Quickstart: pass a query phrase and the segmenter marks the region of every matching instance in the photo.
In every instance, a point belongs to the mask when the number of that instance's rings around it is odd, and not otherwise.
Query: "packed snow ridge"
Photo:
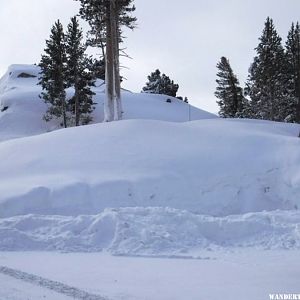
[[[60,250],[73,252],[107,251],[115,255],[154,256],[179,257],[189,256],[195,250],[219,250],[224,248],[253,247],[260,249],[300,249],[300,214],[295,211],[285,211],[265,212],[223,217],[213,217],[194,214],[190,212],[168,208],[124,208],[120,209],[107,209],[99,215],[92,216],[88,215],[75,217],[34,215],[18,216],[0,220],[0,250],[4,251],[15,250],[45,250],[49,251]]]
[[[0,183],[0,249],[91,251],[106,250],[116,254],[135,255],[175,255],[189,252],[195,248],[213,249],[221,247],[299,248],[300,239],[300,159],[298,125],[252,120],[224,120],[172,98],[171,104],[165,101],[170,97],[162,95],[136,94],[123,90],[125,121],[94,124],[82,127],[57,130],[59,124],[43,122],[42,117],[46,106],[38,96],[41,90],[37,83],[39,69],[34,66],[12,66],[0,81],[0,154],[1,160]],[[94,123],[101,122],[104,96],[103,82],[98,81],[95,88],[97,107],[94,113]]]

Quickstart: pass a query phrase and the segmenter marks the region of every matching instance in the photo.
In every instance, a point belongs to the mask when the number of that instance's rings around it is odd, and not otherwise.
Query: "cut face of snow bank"
[[[26,214],[63,215],[98,214],[106,208],[133,207],[170,207],[207,215],[221,216],[278,209],[295,210],[300,207],[300,150],[300,141],[297,137],[298,129],[296,125],[255,121],[204,120],[187,123],[173,123],[157,121],[135,120],[93,125],[57,131],[47,134],[0,143],[1,166],[0,171],[0,218]]]
[[[75,251],[96,251],[105,250],[118,255],[188,255],[189,251],[197,249],[205,249],[209,250],[236,247],[255,247],[263,249],[300,249],[300,212],[281,211],[257,213],[219,218],[193,214],[189,212],[165,208],[123,208],[125,209],[106,210],[99,215],[74,217],[27,215],[0,220],[0,250],[50,250]]]

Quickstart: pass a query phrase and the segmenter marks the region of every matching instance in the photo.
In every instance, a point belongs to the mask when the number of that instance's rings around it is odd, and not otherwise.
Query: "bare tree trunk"
[[[75,104],[75,126],[79,126],[80,119],[79,102],[78,84],[78,77],[76,74],[75,90],[74,100]]]
[[[119,52],[119,23],[118,18],[117,16],[115,24],[116,30],[115,29],[116,34],[115,43],[115,47],[114,51],[115,55],[115,62],[114,66],[115,70],[114,74],[115,76],[115,81],[116,105],[115,120],[121,120],[122,118],[123,110],[122,106],[121,89],[121,82],[120,71]]]
[[[100,35],[99,37],[97,34],[96,39],[99,40],[101,50],[103,59],[105,60],[105,45],[103,41],[103,37]]]
[[[115,112],[114,119],[117,120],[121,120],[122,118],[122,112],[121,91],[120,71],[119,54],[119,7],[116,0],[111,0],[112,10],[111,23],[113,35],[114,67],[114,73],[115,95]]]
[[[121,94],[120,76],[119,63],[119,30],[118,21],[119,9],[116,3],[116,0],[110,0],[111,4],[111,22],[112,42],[113,46],[114,64],[114,87],[115,91],[114,120],[118,120],[122,119],[122,115]]]
[[[66,98],[64,90],[63,73],[62,67],[60,66],[58,70],[58,74],[60,82],[60,92],[59,97],[62,119],[63,117],[63,127],[66,128],[67,128],[67,124],[66,107]]]
[[[61,94],[61,105],[62,109],[63,123],[64,128],[67,128],[67,124],[66,109],[66,103],[64,98]]]
[[[112,24],[111,20],[112,16],[112,5],[110,1],[107,8],[107,26],[106,57],[105,61],[106,67],[105,79],[106,87],[106,93],[104,105],[104,122],[109,122],[113,121],[114,117],[114,98],[115,94],[114,89],[115,91],[114,80],[114,54],[113,39]]]
[[[106,52],[106,60],[105,58],[106,72],[105,78],[106,86],[106,102],[104,108],[104,114],[105,116],[104,121],[109,122],[113,120],[122,120],[122,111],[121,88],[120,72],[119,55],[119,23],[118,21],[119,9],[116,3],[116,0],[110,0],[109,8],[107,14],[107,29]]]

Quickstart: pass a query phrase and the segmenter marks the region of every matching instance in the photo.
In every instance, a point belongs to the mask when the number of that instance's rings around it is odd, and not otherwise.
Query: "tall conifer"
[[[222,57],[220,61],[217,65],[218,70],[217,77],[218,77],[216,81],[218,85],[216,89],[215,95],[219,100],[217,102],[220,108],[219,115],[222,117],[227,118],[244,117],[246,116],[247,102],[243,95],[243,89],[239,86],[239,82],[230,65],[229,61],[226,57]]]
[[[66,46],[67,68],[66,74],[67,84],[68,87],[74,87],[74,96],[70,99],[69,104],[71,106],[71,110],[75,120],[75,126],[89,123],[92,119],[90,114],[93,110],[93,102],[92,98],[94,94],[90,88],[93,84],[94,81],[92,77],[92,73],[88,70],[89,65],[89,61],[85,53],[86,49],[86,46],[83,42],[83,32],[76,17],[73,17],[70,22],[66,36]]]
[[[298,22],[295,27],[294,23],[293,23],[290,30],[288,34],[286,45],[287,68],[288,72],[288,82],[289,100],[289,104],[287,107],[288,121],[300,123],[300,27]]]
[[[66,96],[65,90],[66,86],[65,78],[66,64],[66,58],[63,27],[59,20],[52,26],[50,38],[46,42],[45,54],[42,57],[39,65],[41,69],[41,75],[39,83],[42,87],[43,91],[40,96],[48,106],[48,109],[44,117],[46,121],[56,118],[61,120],[61,125],[66,128],[68,126]]]
[[[284,49],[281,43],[281,39],[274,26],[272,19],[267,18],[263,32],[260,38],[260,42],[256,49],[257,54],[249,70],[249,74],[246,91],[251,99],[251,109],[252,117],[254,118],[278,121],[284,121],[284,116],[283,111],[286,104],[287,89],[286,82],[286,62]]]

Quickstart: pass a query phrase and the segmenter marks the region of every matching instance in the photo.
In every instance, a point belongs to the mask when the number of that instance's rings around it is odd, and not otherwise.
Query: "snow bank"
[[[299,248],[300,222],[300,143],[298,125],[252,120],[224,120],[192,107],[190,113],[196,121],[188,122],[189,106],[173,97],[171,103],[166,103],[166,96],[131,93],[123,90],[125,116],[128,120],[46,132],[58,128],[55,122],[45,124],[41,117],[46,108],[39,98],[40,88],[37,84],[38,67],[17,65],[11,67],[0,83],[0,250],[40,250],[95,251],[105,250],[118,255],[184,255],[196,248],[213,249],[228,247],[259,247],[265,249],[283,248],[288,249]],[[102,120],[103,82],[98,81],[95,89],[98,105],[95,114],[95,123]]]
[[[246,121],[234,121],[217,119],[196,121],[188,123],[174,123],[145,120],[134,120],[72,128],[32,137],[7,141],[0,143],[1,166],[0,171],[0,217],[29,214],[64,215],[97,214],[106,208],[133,207],[169,207],[217,216],[282,209],[287,210],[298,209],[300,205],[300,153],[299,149],[300,141],[297,137],[298,127],[294,125],[268,122]]]
[[[0,250],[50,250],[75,251],[97,251],[104,250],[117,255],[148,255],[152,256],[163,255],[173,256],[177,255],[184,256],[196,249],[202,249],[211,250],[236,247],[254,247],[262,249],[300,249],[300,212],[282,211],[254,213],[238,216],[231,216],[222,218],[193,214],[189,212],[166,208],[125,208],[123,209],[108,209],[99,215],[71,217],[31,215],[15,217],[0,220]]]
[[[32,65],[12,65],[0,80],[0,141],[39,134],[54,130],[59,128],[59,122],[54,120],[49,123],[45,123],[42,118],[47,108],[43,101],[39,97],[42,90],[38,83],[38,79],[40,70],[38,66]],[[160,95],[132,93],[123,89],[124,119],[149,119],[182,122],[192,120],[211,118],[216,118],[216,116],[207,112],[186,104],[182,101],[165,95]],[[93,116],[95,123],[103,121],[103,109],[104,93],[105,87],[102,80],[98,80],[96,83],[94,100],[97,104]],[[67,92],[70,97],[73,93],[70,88]],[[167,99],[171,99],[171,103],[166,102]]]

